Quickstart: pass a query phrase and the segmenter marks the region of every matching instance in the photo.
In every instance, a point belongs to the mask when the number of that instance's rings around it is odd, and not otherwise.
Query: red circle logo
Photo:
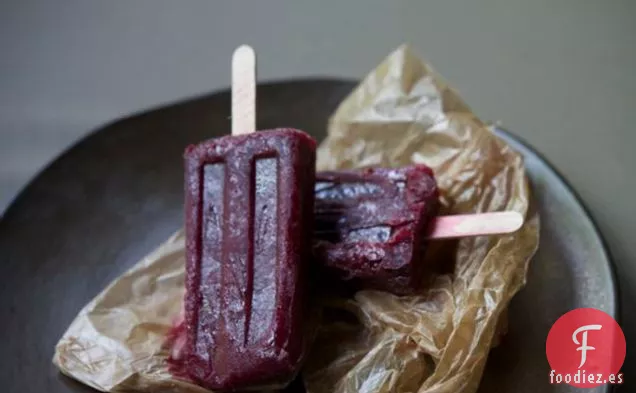
[[[551,368],[550,375],[550,383],[564,383],[572,386],[589,388],[607,384],[619,384],[623,382],[623,375],[618,373],[624,362],[626,351],[626,343],[622,329],[612,317],[604,312],[593,308],[579,308],[565,314],[556,321],[549,332],[546,343],[546,350],[547,358]]]

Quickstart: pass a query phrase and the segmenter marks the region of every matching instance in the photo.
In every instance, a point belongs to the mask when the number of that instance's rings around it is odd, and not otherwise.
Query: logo
[[[623,375],[619,372],[624,362],[626,351],[626,345],[624,335],[618,323],[609,315],[599,310],[591,308],[582,308],[573,310],[565,314],[556,321],[549,332],[546,342],[546,355],[551,368],[549,377],[551,383],[565,383],[572,386],[589,388],[607,384],[619,384],[623,382]]]
[[[581,331],[583,337],[581,346],[577,348],[577,351],[581,351],[581,362],[578,368],[580,368],[585,364],[586,360],[586,354],[588,350],[595,350],[595,348],[587,345],[588,330],[599,330],[603,327],[600,325],[587,325],[579,328],[575,330],[572,336],[572,340],[577,344],[581,344],[577,338],[577,334]]]

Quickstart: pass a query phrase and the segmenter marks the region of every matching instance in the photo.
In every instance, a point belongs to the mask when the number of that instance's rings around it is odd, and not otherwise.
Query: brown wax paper
[[[448,273],[432,275],[428,286],[417,295],[401,297],[375,291],[360,291],[351,299],[329,299],[325,301],[326,313],[340,315],[347,313],[355,317],[355,323],[336,318],[323,324],[304,372],[305,382],[309,393],[356,392],[372,392],[467,393],[476,391],[490,348],[495,343],[498,322],[513,295],[524,285],[529,261],[538,246],[538,215],[528,213],[530,195],[522,157],[488,129],[432,68],[418,59],[406,45],[393,53],[369,75],[343,102],[330,120],[328,136],[318,150],[318,171],[373,166],[399,167],[412,163],[423,163],[433,168],[440,188],[444,214],[515,210],[527,216],[524,226],[513,235],[465,238],[454,244],[432,243],[425,263],[434,264],[437,260],[452,267]]]
[[[378,166],[399,166],[411,163],[423,163],[433,167],[440,187],[443,213],[458,213],[515,210],[527,216],[524,225],[516,234],[431,242],[425,261],[431,268],[426,287],[417,295],[402,297],[376,291],[361,291],[348,298],[325,294],[318,299],[324,318],[303,370],[303,379],[309,393],[353,392],[373,392],[468,393],[476,391],[490,349],[505,325],[505,312],[511,298],[524,285],[528,264],[538,245],[539,219],[529,208],[530,194],[521,156],[493,134],[431,68],[416,57],[406,45],[399,48],[365,78],[341,105],[330,120],[327,138],[318,149],[318,170]],[[167,367],[166,333],[179,317],[184,289],[184,241],[182,231],[178,233],[112,283],[82,310],[57,344],[53,361],[62,372],[99,390],[114,392],[200,392],[205,390],[171,377]]]

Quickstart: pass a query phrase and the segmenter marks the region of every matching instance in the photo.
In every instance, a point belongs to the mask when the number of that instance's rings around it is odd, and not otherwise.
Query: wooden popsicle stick
[[[473,236],[503,234],[515,232],[523,225],[523,217],[520,213],[512,211],[505,211],[503,212],[496,212],[475,214],[440,216],[433,219],[430,231],[427,236],[428,239],[443,239]]]
[[[253,48],[247,45],[241,45],[234,51],[232,59],[231,105],[232,115],[232,135],[238,135],[251,133],[256,130],[256,57]]]

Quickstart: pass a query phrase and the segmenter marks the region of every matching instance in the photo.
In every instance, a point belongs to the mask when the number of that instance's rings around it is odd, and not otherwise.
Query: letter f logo
[[[586,354],[588,350],[594,350],[597,348],[587,345],[588,333],[589,330],[601,330],[602,326],[600,325],[586,325],[582,326],[575,330],[572,336],[572,339],[575,344],[580,345],[576,350],[581,352],[581,360],[580,364],[578,368],[581,368],[585,364],[586,360]],[[577,335],[582,332],[582,339],[580,343],[578,340]]]
[[[586,388],[601,386],[609,379],[612,384],[610,375],[618,376],[624,361],[626,352],[625,338],[622,329],[612,316],[600,310],[592,308],[579,308],[568,312],[556,320],[549,332],[546,341],[546,355],[551,369],[554,373],[554,381],[550,379],[551,383],[560,383],[556,377],[563,376],[562,381],[572,386]],[[566,374],[572,376],[572,380],[567,382]]]

